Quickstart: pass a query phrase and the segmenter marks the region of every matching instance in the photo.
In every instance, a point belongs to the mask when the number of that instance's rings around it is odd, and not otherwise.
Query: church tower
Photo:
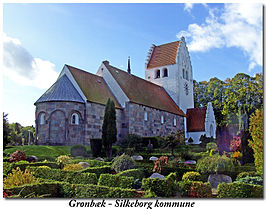
[[[162,86],[179,107],[186,113],[188,108],[194,108],[193,89],[193,79],[192,68],[189,53],[185,41],[184,36],[178,41],[172,42],[157,46],[153,44],[149,50],[145,64],[145,79],[158,85]]]

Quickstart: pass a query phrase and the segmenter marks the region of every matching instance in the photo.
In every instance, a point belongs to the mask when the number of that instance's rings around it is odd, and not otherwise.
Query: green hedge
[[[174,173],[170,173],[165,179],[153,178],[143,178],[142,181],[142,188],[143,190],[152,192],[156,194],[157,196],[162,197],[168,197],[172,196],[176,193],[177,189],[176,184],[177,179],[177,175]]]
[[[98,181],[98,185],[103,186],[113,187],[128,188],[133,188],[134,182],[134,178],[132,177],[121,176],[109,174],[101,174],[99,179]]]
[[[30,167],[30,170],[34,172],[34,174],[33,175],[38,178],[49,179],[51,179],[55,181],[66,182],[72,183],[75,184],[97,184],[97,175],[94,173],[83,173],[76,171],[65,171],[58,169],[53,169],[37,167]]]
[[[143,169],[128,169],[130,170],[126,170],[121,172],[116,175],[118,176],[122,176],[133,177],[135,179],[140,179],[140,180],[144,178],[144,173]]]
[[[258,185],[254,185],[243,183],[239,183],[233,182],[235,183],[227,183],[229,184],[223,183],[219,184],[218,187],[217,191],[218,193],[218,198],[263,198],[263,186]]]
[[[107,165],[111,165],[111,162],[107,162],[95,160],[91,160],[79,159],[74,159],[69,162],[72,164],[76,164],[80,162],[87,162],[90,166],[91,167],[103,166]]]
[[[106,173],[110,173],[111,171],[111,166],[109,165],[103,165],[105,166],[95,167],[91,167],[84,169],[78,172],[85,173],[95,173],[97,175],[98,179],[100,175]]]
[[[187,180],[185,181],[181,181],[177,183],[178,187],[178,191],[179,191],[182,197],[188,197],[205,198],[211,198],[212,196],[212,189],[210,183],[204,183],[200,181],[191,181]]]
[[[57,169],[60,168],[59,164],[58,164],[54,162],[49,162],[43,163],[45,162],[26,163],[16,162],[13,163],[5,162],[3,164],[3,173],[7,175],[12,172],[12,169],[16,169],[17,167],[21,168],[19,169],[23,171],[29,166],[32,167],[47,166],[51,168]]]
[[[139,197],[138,191],[131,189],[126,189],[110,187],[95,185],[87,184],[89,185],[73,184],[62,182],[49,182],[43,183],[28,185],[6,189],[5,188],[4,192],[12,193],[13,197],[19,197],[14,195],[20,194],[20,198],[34,197],[35,198],[44,195],[49,198],[53,197],[66,198],[134,198]]]

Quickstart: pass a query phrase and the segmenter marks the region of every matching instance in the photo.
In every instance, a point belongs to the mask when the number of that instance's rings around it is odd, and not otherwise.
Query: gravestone
[[[210,182],[212,188],[217,188],[218,184],[223,183],[223,182],[226,183],[232,183],[232,181],[231,177],[223,174],[213,174],[208,177],[208,182]]]

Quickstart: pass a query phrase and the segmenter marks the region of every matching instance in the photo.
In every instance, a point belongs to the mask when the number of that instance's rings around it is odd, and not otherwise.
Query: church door
[[[51,114],[50,121],[49,133],[50,137],[50,142],[53,144],[62,144],[65,142],[66,132],[66,124],[65,113],[62,111],[56,110]]]

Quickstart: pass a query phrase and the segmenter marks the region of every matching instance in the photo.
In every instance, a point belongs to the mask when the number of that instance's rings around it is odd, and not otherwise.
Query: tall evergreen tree
[[[9,142],[9,137],[8,137],[10,133],[10,130],[8,120],[7,118],[8,114],[3,113],[3,148],[4,150]]]
[[[104,119],[102,127],[102,143],[104,147],[106,154],[107,158],[109,158],[109,160],[112,156],[112,144],[116,142],[117,138],[116,137],[117,133],[116,122],[116,115],[114,102],[109,99],[108,100],[105,109]]]

